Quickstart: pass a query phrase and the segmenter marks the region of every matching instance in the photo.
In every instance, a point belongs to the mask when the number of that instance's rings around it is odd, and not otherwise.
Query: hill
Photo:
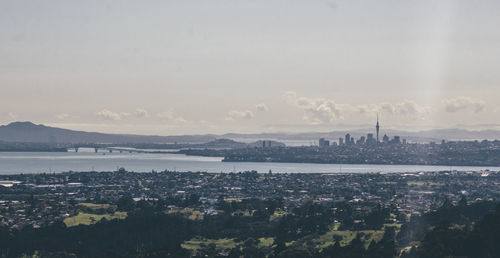
[[[76,131],[46,126],[41,124],[38,125],[31,122],[15,122],[0,127],[0,141],[11,142],[56,143],[108,143],[112,144],[135,143],[173,143],[177,142],[192,143],[203,143],[217,139],[214,135],[200,135],[178,136],[150,136],[138,135],[116,134],[109,134],[93,132]]]

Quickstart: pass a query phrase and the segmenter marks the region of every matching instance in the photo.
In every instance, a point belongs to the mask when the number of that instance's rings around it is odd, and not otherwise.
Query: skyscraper
[[[323,138],[320,138],[319,141],[319,147],[323,148],[324,147],[328,147],[330,145],[330,141],[327,140]]]
[[[351,137],[349,133],[348,132],[345,136],[345,143],[346,145],[350,145],[351,143]]]
[[[379,141],[379,128],[380,130],[379,119],[378,115],[377,113],[377,117],[376,132],[376,137],[378,143]]]

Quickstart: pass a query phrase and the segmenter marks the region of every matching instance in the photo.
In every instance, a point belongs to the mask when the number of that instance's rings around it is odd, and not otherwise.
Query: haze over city
[[[0,257],[114,257],[305,258],[431,258],[454,257],[481,258],[500,257],[500,101],[500,1],[442,0],[382,0],[378,1],[314,0],[157,0],[143,1],[121,0],[0,0]]]
[[[179,134],[329,131],[337,129],[373,128],[378,112],[384,128],[415,130],[439,128],[498,129],[500,78],[497,62],[500,58],[499,3],[495,1],[288,1],[153,1],[149,2],[123,1],[52,1],[48,2],[4,1],[0,2],[0,124],[25,120],[70,129],[102,132],[170,135]]]

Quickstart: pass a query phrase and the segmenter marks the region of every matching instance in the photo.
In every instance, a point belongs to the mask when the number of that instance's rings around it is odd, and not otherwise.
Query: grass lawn
[[[201,212],[197,210],[195,210],[191,208],[183,208],[181,209],[173,209],[166,212],[168,214],[174,214],[178,213],[179,214],[183,214],[183,216],[191,220],[203,220],[204,216],[205,215]]]
[[[385,227],[391,226],[396,227],[396,232],[401,225],[402,224],[385,224],[381,230],[363,230],[359,231],[343,230],[338,230],[340,223],[336,223],[335,225],[332,225],[331,230],[324,234],[314,236],[313,234],[302,239],[285,243],[288,246],[292,246],[301,247],[311,242],[320,250],[334,244],[336,238],[341,238],[340,243],[341,246],[346,246],[355,238],[357,234],[361,234],[361,239],[367,248],[373,239],[376,242],[381,240],[385,231]],[[243,244],[243,242],[237,242],[233,239],[226,238],[220,239],[210,239],[195,238],[184,242],[181,246],[194,254],[204,247],[211,244],[215,244],[217,251],[222,251],[232,249],[237,246]],[[259,241],[258,247],[260,248],[273,246],[275,238],[271,237],[263,237],[258,239]]]
[[[362,240],[367,248],[373,239],[376,242],[381,240],[383,236],[385,231],[385,227],[396,227],[396,234],[399,230],[402,224],[384,224],[384,227],[380,230],[363,230],[359,231],[343,230],[338,230],[340,223],[336,223],[338,224],[333,225],[330,231],[313,239],[313,242],[320,250],[331,245],[335,244],[335,238],[341,238],[340,243],[341,247],[347,245],[355,238],[357,234],[362,234],[361,240]]]
[[[65,219],[64,222],[68,228],[69,227],[81,225],[89,225],[94,224],[105,218],[108,220],[119,219],[124,219],[128,216],[126,212],[116,212],[112,214],[104,214],[100,215],[81,212],[79,212],[78,215],[71,217]]]
[[[365,244],[366,248],[372,240],[378,241],[381,240],[384,234],[384,230],[366,230],[358,231],[342,230],[340,231],[336,230],[332,230],[312,240],[316,245],[318,249],[322,249],[331,245],[335,244],[334,236],[341,237],[340,244],[342,246],[348,245],[359,233],[363,233],[365,235],[361,239]]]
[[[259,242],[258,246],[259,248],[266,247],[270,247],[274,244],[275,238],[271,237],[261,237],[263,238],[259,238]]]
[[[230,215],[235,216],[238,214],[238,216],[249,217],[253,216],[252,215],[255,210],[252,211],[248,210],[243,210],[245,211],[235,212],[234,212]]]
[[[288,214],[288,212],[280,210],[276,210],[270,217],[269,220],[272,221],[277,219]]]
[[[237,246],[238,243],[233,240],[235,239],[230,239],[226,238],[222,239],[205,239],[193,238],[192,240],[186,241],[182,244],[181,245],[182,248],[186,249],[195,253],[204,246],[208,246],[210,244],[214,244],[216,245],[216,249],[220,251],[222,250],[231,249]]]

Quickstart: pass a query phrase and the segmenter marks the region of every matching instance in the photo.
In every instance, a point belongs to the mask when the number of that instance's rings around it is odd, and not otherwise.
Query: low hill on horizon
[[[216,136],[208,134],[206,135],[167,136],[145,135],[121,134],[113,134],[93,132],[78,131],[47,126],[40,124],[38,125],[31,122],[14,122],[7,125],[0,126],[0,141],[11,142],[27,142],[70,143],[74,144],[85,143],[107,143],[112,144],[135,143],[173,143],[177,142],[198,143],[204,143],[216,140]]]

